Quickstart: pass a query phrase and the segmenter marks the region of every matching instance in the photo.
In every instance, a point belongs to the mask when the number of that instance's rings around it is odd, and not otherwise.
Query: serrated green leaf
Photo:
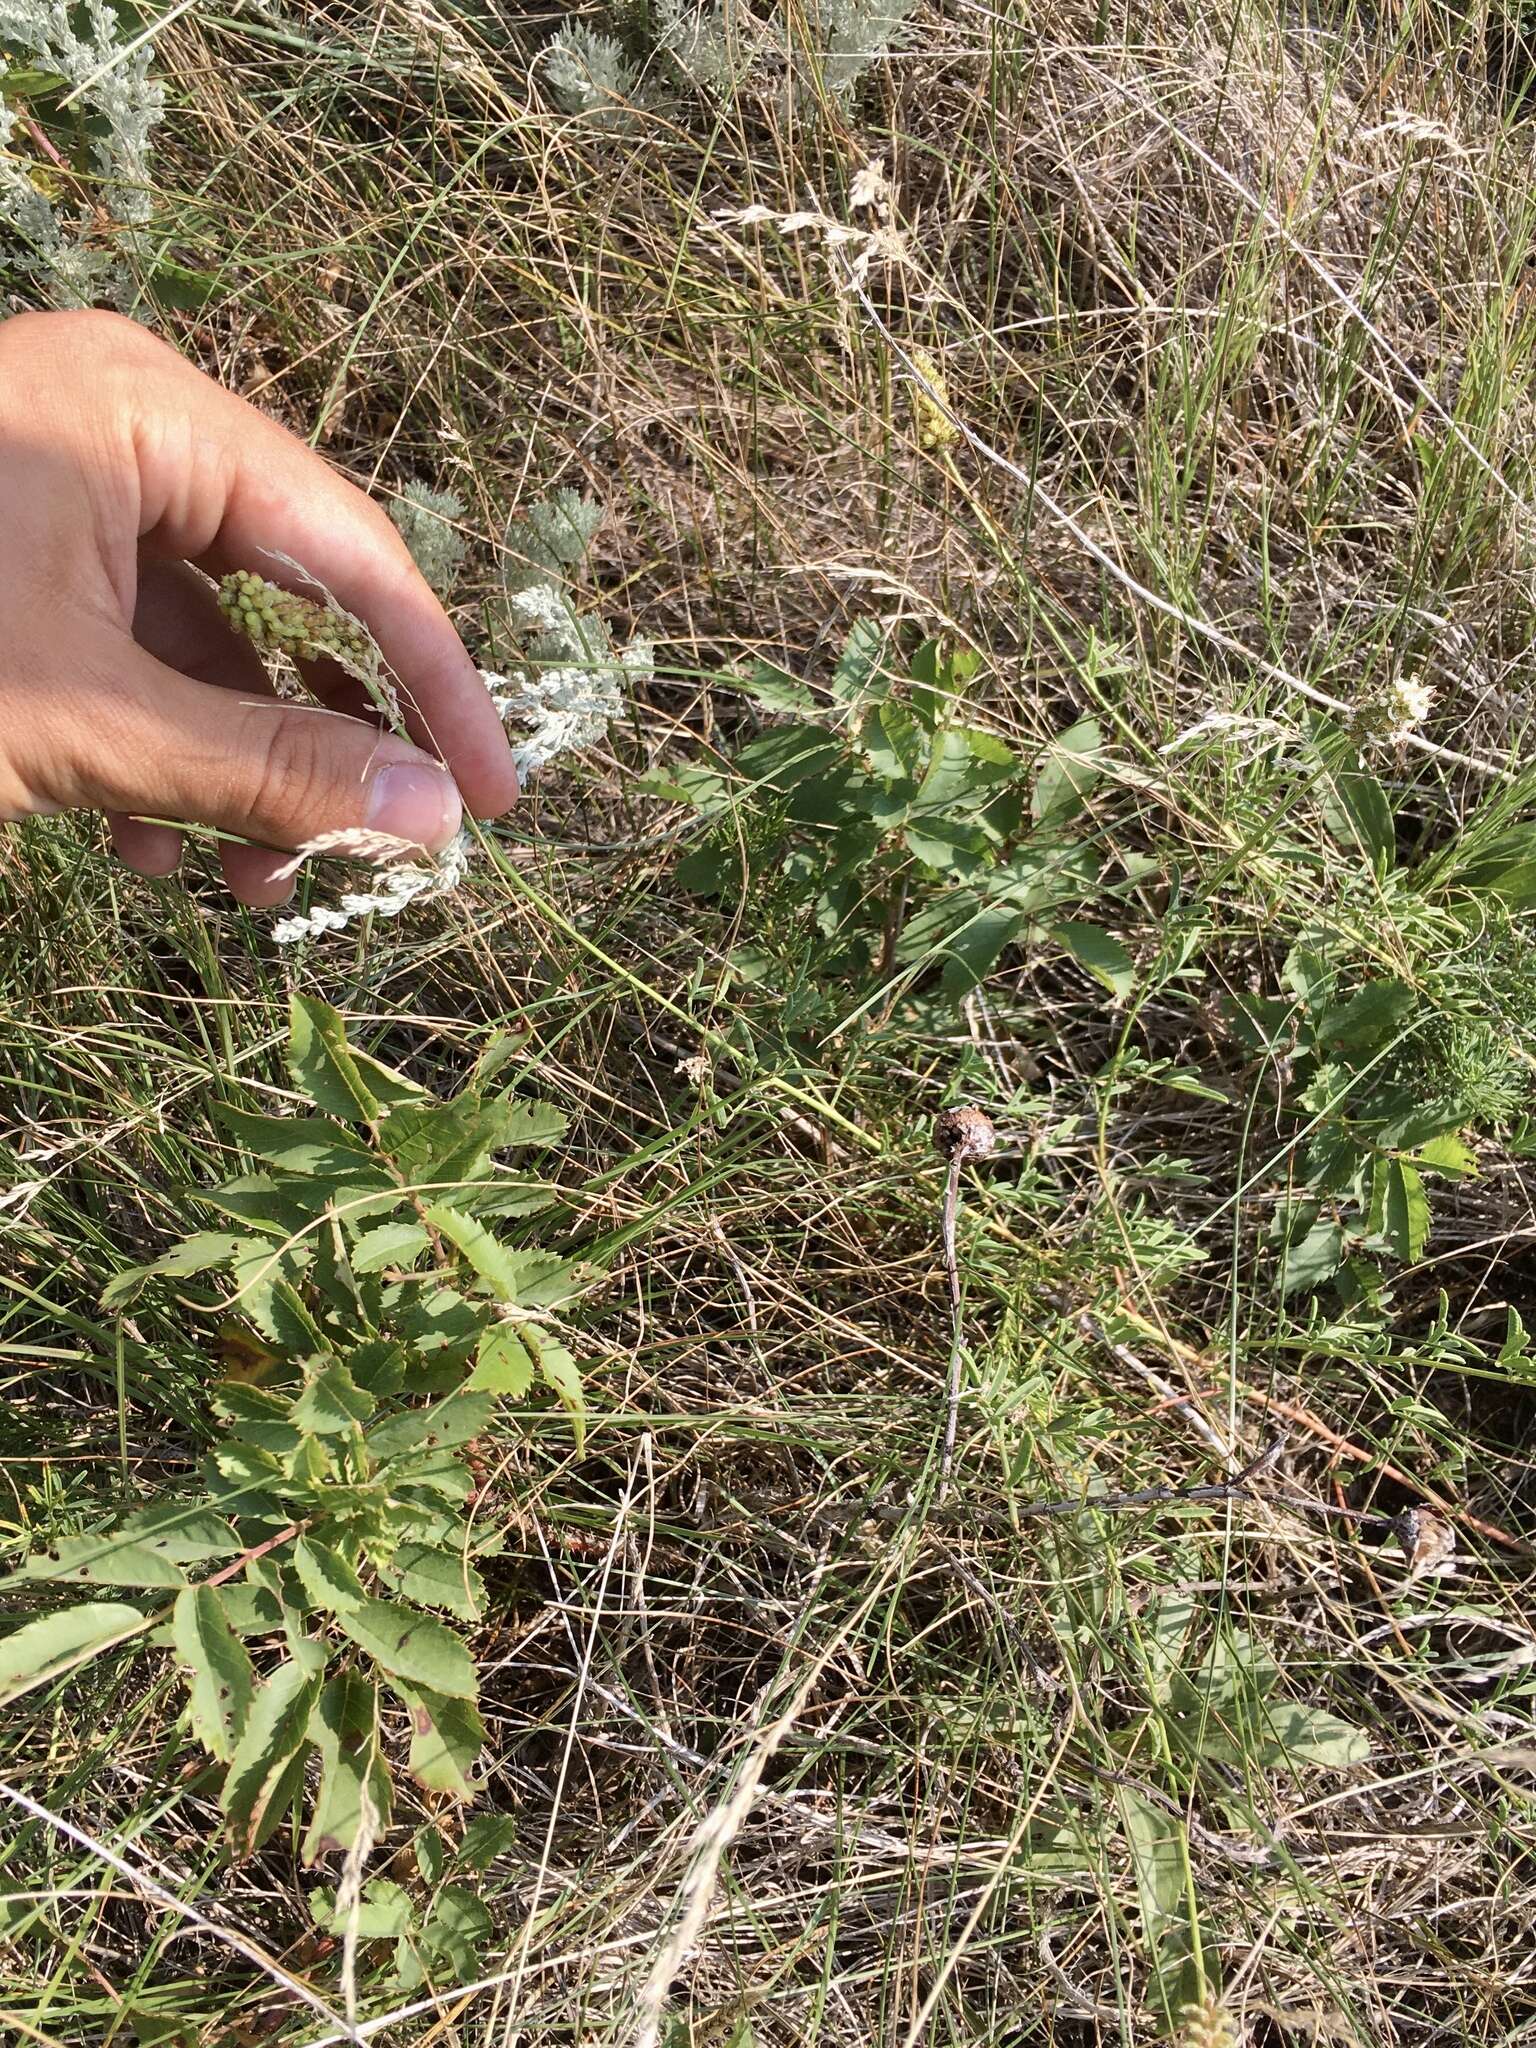
[[[345,1365],[333,1362],[316,1373],[292,1407],[293,1420],[300,1428],[323,1435],[345,1434],[372,1415],[375,1405],[373,1396],[358,1385]]]
[[[205,1205],[285,1240],[303,1231],[316,1215],[315,1191],[307,1179],[299,1176],[277,1178],[263,1175],[247,1175],[234,1178],[212,1192],[200,1192],[195,1199]]]
[[[33,1579],[154,1588],[184,1587],[186,1574],[159,1550],[133,1541],[117,1530],[57,1539],[49,1550],[27,1558],[20,1575]]]
[[[226,1618],[238,1635],[267,1636],[282,1628],[283,1610],[279,1596],[267,1586],[234,1582],[218,1588]]]
[[[509,1091],[486,1100],[468,1092],[446,1104],[408,1105],[392,1113],[381,1130],[380,1143],[412,1186],[429,1190],[443,1198],[453,1186],[483,1182],[492,1153],[518,1147],[554,1143],[564,1132],[568,1119],[548,1105],[522,1100]]]
[[[422,1224],[412,1221],[392,1221],[379,1224],[359,1232],[354,1238],[351,1261],[354,1273],[371,1274],[387,1267],[411,1268],[430,1245],[430,1236]]]
[[[389,1602],[371,1599],[337,1616],[342,1630],[390,1676],[449,1697],[473,1700],[478,1689],[474,1664],[462,1640],[446,1626],[427,1615]]]
[[[1410,1263],[1418,1259],[1427,1240],[1431,1220],[1429,1203],[1422,1178],[1414,1168],[1399,1158],[1388,1161],[1388,1173],[1385,1200],[1384,1233],[1398,1258]]]
[[[244,1247],[249,1247],[254,1241],[241,1235],[221,1232],[200,1232],[186,1239],[149,1264],[128,1269],[114,1277],[102,1291],[101,1304],[106,1311],[123,1306],[135,1299],[150,1279],[157,1277],[188,1277],[226,1264]]]
[[[1419,1164],[1454,1178],[1474,1176],[1479,1172],[1477,1158],[1470,1146],[1452,1132],[1445,1132],[1430,1139],[1416,1148],[1416,1158]]]
[[[318,1682],[297,1661],[284,1664],[257,1689],[229,1767],[220,1801],[239,1854],[249,1854],[279,1821],[293,1787],[291,1768],[300,1758],[306,1744],[309,1718],[320,1690]]]
[[[474,1702],[399,1683],[395,1687],[409,1710],[411,1729],[408,1770],[424,1790],[448,1794],[466,1801],[474,1797],[477,1788],[468,1775],[485,1742],[484,1725]]]
[[[1399,981],[1385,977],[1365,984],[1344,1003],[1328,1010],[1320,1020],[1316,1031],[1320,1041],[1335,1051],[1352,1052],[1377,1052],[1396,1040],[1418,1004],[1414,989]]]
[[[334,1892],[323,1888],[311,1894],[311,1911],[318,1924],[329,1933],[342,1937],[354,1926],[358,1939],[369,1941],[391,1939],[404,1934],[416,1921],[416,1909],[410,1894],[395,1881],[373,1877],[363,1886],[356,1913],[339,1907]]]
[[[483,1875],[495,1860],[515,1847],[520,1835],[519,1824],[513,1816],[502,1814],[481,1814],[468,1821],[455,1859],[455,1863],[478,1875]]]
[[[188,1674],[190,1717],[193,1732],[213,1757],[225,1762],[232,1761],[255,1695],[256,1679],[249,1655],[230,1624],[219,1590],[207,1584],[186,1588],[175,1601],[171,1627],[176,1654]]]
[[[1284,1255],[1284,1276],[1283,1291],[1287,1293],[1318,1285],[1338,1271],[1344,1260],[1346,1241],[1342,1226],[1326,1217],[1320,1217],[1300,1242],[1288,1247]]]
[[[751,741],[736,757],[735,767],[752,781],[783,790],[792,789],[811,777],[823,778],[834,767],[843,763],[844,749],[837,736],[815,725],[800,724],[774,728]]]
[[[310,1537],[301,1537],[294,1545],[292,1555],[293,1566],[305,1593],[314,1608],[324,1613],[341,1614],[355,1609],[364,1603],[366,1597],[355,1568],[333,1547]]]
[[[382,1461],[418,1449],[436,1450],[452,1447],[472,1440],[484,1431],[494,1406],[493,1394],[463,1390],[427,1408],[407,1411],[386,1418],[367,1433],[366,1444],[373,1456]]]
[[[1530,1337],[1523,1319],[1511,1303],[1506,1310],[1506,1329],[1497,1361],[1499,1367],[1523,1376],[1528,1364],[1530,1353]]]
[[[392,1804],[392,1784],[379,1744],[377,1688],[359,1672],[344,1672],[328,1681],[312,1711],[308,1734],[321,1756],[321,1781],[303,1851],[303,1862],[311,1866],[321,1855],[343,1853],[354,1847],[360,1832],[376,1842],[388,1828]]]
[[[525,1324],[520,1327],[524,1344],[533,1356],[538,1372],[556,1395],[572,1420],[578,1454],[583,1450],[586,1427],[586,1407],[579,1368],[569,1350],[537,1325]]]
[[[345,1022],[334,1008],[316,999],[296,993],[290,998],[290,1035],[287,1064],[295,1084],[320,1109],[349,1123],[374,1123],[382,1107],[363,1079],[347,1042]]]
[[[762,659],[757,659],[747,676],[741,680],[741,688],[767,710],[803,718],[813,717],[816,709],[815,695],[805,684],[785,671]]]
[[[926,748],[922,728],[910,710],[895,700],[888,700],[865,716],[860,735],[861,747],[871,771],[886,785],[907,787],[906,802],[914,796]]]
[[[146,1630],[146,1617],[126,1603],[90,1602],[34,1620],[0,1640],[0,1706],[90,1660],[92,1654],[99,1653]]]
[[[515,1306],[559,1306],[576,1291],[576,1277],[571,1265],[553,1254],[505,1248],[477,1218],[445,1205],[433,1205],[425,1211],[429,1222],[461,1252],[485,1287],[498,1301]]]
[[[952,725],[936,735],[915,802],[927,813],[943,812],[991,790],[1017,770],[1017,763],[1007,748],[984,733]]]
[[[243,1149],[293,1175],[332,1180],[339,1184],[371,1183],[388,1188],[389,1176],[370,1151],[364,1140],[343,1126],[324,1117],[274,1117],[242,1111],[226,1105],[215,1105],[215,1113]]]
[[[422,1606],[441,1609],[470,1624],[482,1618],[485,1606],[485,1588],[480,1575],[461,1552],[417,1543],[401,1543],[388,1564],[380,1567],[380,1577],[405,1599]]]
[[[1134,980],[1134,963],[1122,943],[1099,927],[1068,919],[1053,926],[1051,935],[1067,952],[1114,996],[1123,1001],[1129,996]]]
[[[883,681],[881,668],[886,646],[886,629],[877,619],[857,619],[848,631],[833,672],[831,687],[834,698],[845,705]]]
[[[476,1365],[466,1384],[466,1389],[521,1398],[531,1389],[536,1366],[514,1325],[493,1324],[484,1331],[478,1343]]]

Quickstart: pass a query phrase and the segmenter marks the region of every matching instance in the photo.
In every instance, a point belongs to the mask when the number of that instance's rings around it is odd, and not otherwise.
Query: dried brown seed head
[[[960,1106],[945,1110],[935,1120],[932,1140],[939,1154],[948,1161],[977,1159],[989,1155],[996,1147],[997,1133],[990,1119],[978,1107]]]
[[[1455,1532],[1447,1522],[1427,1509],[1408,1507],[1394,1519],[1394,1532],[1408,1562],[1408,1579],[1412,1581],[1424,1576],[1455,1571]]]

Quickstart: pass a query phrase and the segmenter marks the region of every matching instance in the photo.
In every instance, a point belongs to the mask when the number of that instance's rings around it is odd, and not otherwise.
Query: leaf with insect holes
[[[422,1606],[440,1609],[469,1624],[482,1618],[485,1606],[485,1587],[478,1572],[461,1552],[418,1543],[401,1543],[388,1563],[380,1566],[380,1577],[405,1599]]]
[[[281,1665],[258,1689],[233,1755],[219,1802],[241,1853],[250,1853],[276,1825],[286,1807],[293,1785],[293,1769],[306,1745],[309,1720],[320,1686],[297,1660]]]
[[[346,1365],[332,1362],[316,1373],[292,1407],[292,1420],[301,1428],[321,1435],[342,1434],[352,1431],[372,1414],[375,1404],[373,1396],[357,1385]]]
[[[89,1661],[91,1656],[141,1633],[148,1623],[139,1610],[124,1603],[89,1602],[29,1622],[0,1640],[0,1705],[4,1705],[35,1687]]]
[[[428,1408],[408,1410],[385,1418],[368,1433],[366,1441],[370,1453],[381,1461],[418,1449],[441,1449],[471,1441],[485,1430],[494,1406],[493,1394],[463,1389]]]
[[[390,1676],[447,1696],[473,1700],[477,1687],[474,1664],[463,1642],[447,1626],[420,1612],[384,1600],[368,1599],[338,1616],[341,1629]]]
[[[177,1656],[188,1674],[189,1712],[193,1733],[214,1758],[230,1763],[247,1720],[257,1685],[249,1654],[233,1630],[218,1589],[205,1584],[187,1588],[177,1596],[172,1615],[172,1638]]]
[[[1069,919],[1052,927],[1051,936],[1059,944],[1118,1000],[1125,1000],[1130,994],[1134,979],[1134,963],[1122,944],[1099,927]]]
[[[535,1364],[514,1325],[492,1324],[481,1335],[477,1349],[477,1362],[465,1388],[522,1398],[530,1390],[535,1374]]]
[[[307,1734],[322,1759],[320,1783],[302,1854],[303,1863],[311,1866],[321,1855],[350,1851],[361,1832],[376,1842],[389,1826],[392,1804],[392,1783],[380,1746],[377,1688],[357,1671],[335,1675],[325,1686],[312,1711]]]
[[[221,1232],[199,1232],[184,1240],[150,1264],[129,1268],[115,1276],[101,1292],[101,1306],[108,1311],[126,1306],[138,1297],[147,1283],[154,1277],[189,1277],[226,1264],[243,1249],[249,1249],[256,1241],[240,1235]]]
[[[186,1584],[186,1574],[162,1553],[145,1544],[135,1544],[120,1532],[110,1531],[84,1536],[58,1538],[50,1550],[27,1558],[20,1575],[34,1579],[155,1588],[180,1588]]]
[[[237,1555],[243,1547],[227,1520],[207,1509],[168,1503],[134,1515],[113,1529],[59,1539],[45,1552],[34,1555],[22,1566],[22,1574],[31,1578],[129,1586],[178,1587],[186,1582],[181,1565]]]
[[[478,1789],[468,1775],[485,1742],[484,1725],[474,1702],[397,1682],[394,1687],[409,1709],[411,1732],[408,1769],[423,1789],[448,1794],[465,1801],[473,1798]]]

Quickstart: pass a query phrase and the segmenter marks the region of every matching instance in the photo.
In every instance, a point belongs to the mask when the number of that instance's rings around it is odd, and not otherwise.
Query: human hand
[[[0,319],[0,820],[90,806],[106,811],[118,856],[143,874],[168,876],[179,862],[183,836],[163,819],[208,825],[256,844],[221,844],[224,879],[240,901],[269,906],[288,896],[283,854],[326,831],[365,826],[438,850],[458,831],[464,805],[478,818],[500,814],[518,794],[509,744],[475,666],[385,514],[310,449],[128,319],[99,312],[54,312]],[[253,650],[230,632],[193,565],[215,578],[240,567],[285,581],[268,550],[294,558],[371,629],[398,684],[414,746],[382,729],[363,688],[327,663],[304,667],[320,705],[278,701]]]

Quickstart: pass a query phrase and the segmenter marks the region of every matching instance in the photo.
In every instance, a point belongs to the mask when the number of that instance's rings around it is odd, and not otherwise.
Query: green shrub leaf
[[[146,1629],[147,1619],[138,1609],[123,1603],[94,1602],[81,1604],[28,1623],[0,1641],[0,1706],[39,1686],[88,1661],[92,1655],[127,1640]]]
[[[230,1763],[247,1720],[256,1689],[255,1675],[248,1652],[233,1630],[218,1589],[206,1584],[185,1589],[176,1599],[172,1619],[172,1637],[178,1658],[189,1674],[190,1719],[193,1732],[213,1757]]]
[[[477,1690],[474,1664],[463,1642],[446,1626],[423,1613],[382,1600],[368,1599],[338,1616],[342,1630],[390,1676],[452,1698],[473,1699]]]

